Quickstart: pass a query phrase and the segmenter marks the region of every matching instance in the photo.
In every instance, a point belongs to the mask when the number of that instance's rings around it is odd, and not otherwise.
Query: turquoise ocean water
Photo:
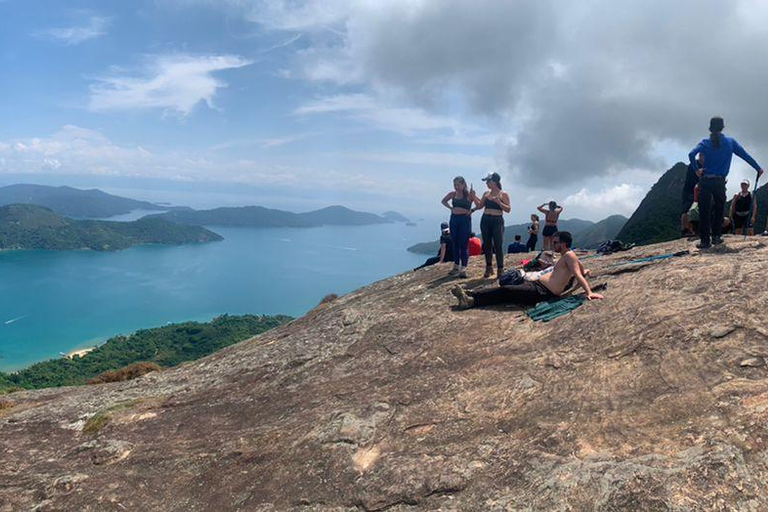
[[[426,257],[409,253],[404,249],[415,243],[436,238],[439,230],[433,223],[420,223],[416,228],[399,224],[359,227],[327,227],[307,229],[251,229],[211,228],[226,238],[222,242],[174,247],[145,246],[112,253],[88,251],[0,251],[0,370],[9,371],[77,349],[94,345],[115,335],[187,320],[206,321],[219,314],[285,314],[299,316],[313,307],[328,293],[343,294],[359,287],[418,266]]]

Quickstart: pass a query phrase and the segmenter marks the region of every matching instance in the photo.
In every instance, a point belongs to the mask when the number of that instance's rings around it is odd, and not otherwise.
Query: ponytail
[[[722,117],[718,116],[711,118],[709,127],[710,135],[710,140],[714,148],[719,148],[721,144],[721,133],[724,127],[724,121]]]

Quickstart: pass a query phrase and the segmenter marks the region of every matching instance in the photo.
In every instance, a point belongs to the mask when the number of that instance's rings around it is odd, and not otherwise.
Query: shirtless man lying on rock
[[[571,250],[572,236],[569,232],[563,231],[554,234],[552,238],[553,249],[561,255],[552,272],[542,275],[538,281],[526,281],[521,284],[495,287],[472,291],[466,291],[459,285],[455,286],[452,291],[459,301],[458,309],[467,309],[499,304],[505,304],[534,305],[540,302],[556,298],[563,294],[570,286],[574,277],[584,290],[588,300],[596,300],[603,299],[602,295],[593,292],[585,277],[589,275],[589,270],[584,269],[576,254]]]

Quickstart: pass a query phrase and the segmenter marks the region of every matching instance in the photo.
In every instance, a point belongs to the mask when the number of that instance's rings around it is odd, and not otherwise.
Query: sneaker
[[[467,278],[467,273],[466,268],[461,268],[458,274],[458,277],[461,278]]]
[[[768,230],[767,230],[763,232],[762,235],[763,236],[768,236]]]
[[[488,278],[492,277],[493,273],[493,269],[491,266],[487,266],[484,274],[484,278]]]
[[[468,296],[464,290],[460,285],[456,285],[451,289],[451,293],[457,298],[459,303],[457,307],[458,309],[463,310],[471,308],[474,306],[474,299]]]
[[[707,242],[701,242],[695,246],[697,247],[695,248],[702,249],[709,249],[712,247],[711,243]]]
[[[454,266],[450,272],[449,273],[450,276],[455,276],[459,274],[460,270],[458,266]]]
[[[712,244],[717,245],[723,244],[723,240],[721,236],[714,236],[712,240]]]

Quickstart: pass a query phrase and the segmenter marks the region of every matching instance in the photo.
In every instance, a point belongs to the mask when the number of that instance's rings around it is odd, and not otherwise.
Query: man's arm
[[[731,201],[729,212],[729,217],[733,219],[735,212],[735,207],[736,199],[738,198],[738,194],[735,194]]]
[[[704,147],[703,142],[700,142],[689,154],[689,161],[695,173],[699,170],[698,163],[696,160],[696,156],[703,151]]]
[[[762,169],[752,156],[748,154],[742,146],[734,139],[733,152],[742,159],[755,169],[758,173],[762,174]]]
[[[582,271],[582,267],[581,263],[573,252],[571,251],[565,254],[566,263],[579,284],[584,290],[586,294],[587,300],[603,299],[603,296],[592,291]]]
[[[440,258],[439,261],[440,263],[445,262],[445,256],[447,249],[447,244],[443,243],[441,246],[439,258]]]

